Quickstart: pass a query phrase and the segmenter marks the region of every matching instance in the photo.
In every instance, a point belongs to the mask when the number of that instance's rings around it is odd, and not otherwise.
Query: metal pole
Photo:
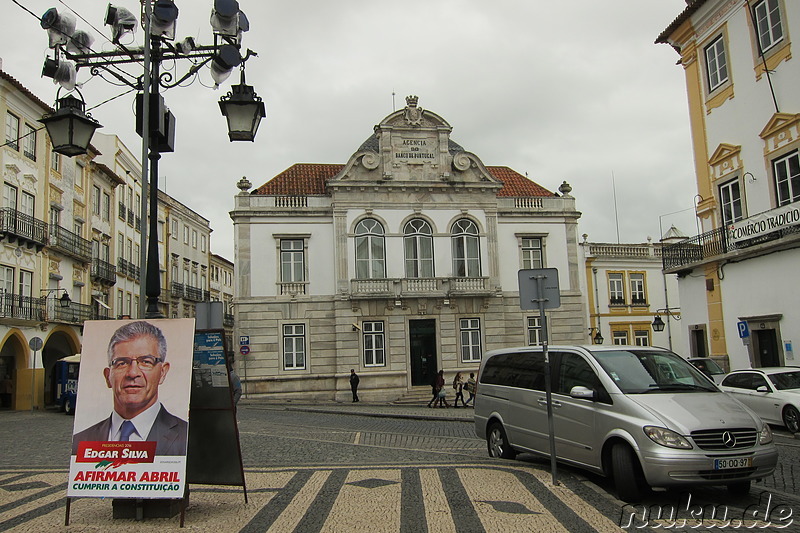
[[[158,164],[160,157],[159,146],[159,139],[150,134],[149,145],[150,176],[149,191],[149,218],[148,249],[146,281],[147,307],[145,313],[145,318],[165,318],[158,306],[160,292],[160,284],[158,246]],[[151,36],[152,50],[151,63],[151,83],[145,90],[158,101],[159,83],[160,49],[160,37]],[[145,108],[144,114],[149,114],[149,108]],[[159,113],[164,112],[160,108]]]
[[[36,358],[37,350],[34,350],[33,353],[32,366],[31,389],[31,412],[35,411],[34,410],[35,398],[35,380]]]
[[[142,187],[140,213],[140,244],[139,273],[140,293],[138,317],[145,317],[147,286],[145,271],[145,267],[147,263],[147,246],[148,194],[148,155],[150,139],[150,91],[151,79],[150,75],[151,57],[150,48],[145,41],[143,56],[144,63],[142,109],[142,144],[141,173]],[[150,35],[151,2],[149,0],[144,3],[145,18],[144,23],[145,40]]]
[[[537,298],[542,326],[542,340],[545,369],[545,389],[547,410],[552,480],[553,485],[558,485],[557,477],[556,456],[556,452],[552,403],[551,368],[548,350],[548,327],[545,313],[544,284],[545,276],[534,276],[537,283]]]

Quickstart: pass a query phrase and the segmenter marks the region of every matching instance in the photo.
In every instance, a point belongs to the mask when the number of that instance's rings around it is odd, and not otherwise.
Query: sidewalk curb
[[[286,407],[286,411],[294,411],[318,413],[335,414],[384,418],[412,419],[421,420],[446,421],[474,423],[472,419],[467,419],[459,417],[426,415],[422,414],[398,413],[383,413],[363,411],[359,411],[345,410],[341,411],[330,409],[307,407]]]

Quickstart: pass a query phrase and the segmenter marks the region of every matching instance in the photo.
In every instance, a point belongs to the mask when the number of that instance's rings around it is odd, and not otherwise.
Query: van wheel
[[[68,415],[74,415],[74,410],[71,401],[68,400],[64,402],[64,412]]]
[[[783,421],[786,428],[792,433],[798,433],[800,430],[800,411],[792,405],[788,405],[783,412]]]
[[[612,449],[612,471],[615,485],[619,499],[629,503],[635,503],[641,501],[647,491],[647,487],[641,467],[637,457],[633,450],[629,445],[622,443],[616,443]]]
[[[744,481],[733,483],[727,485],[727,489],[730,495],[735,496],[745,496],[749,494],[751,486],[751,480]]]
[[[487,440],[488,452],[490,457],[508,459],[514,459],[516,456],[516,452],[510,445],[503,427],[501,423],[496,422],[491,424],[487,433]]]

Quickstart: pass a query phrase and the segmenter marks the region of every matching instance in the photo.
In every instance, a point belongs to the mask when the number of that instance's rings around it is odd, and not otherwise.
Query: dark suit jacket
[[[162,404],[150,432],[145,441],[157,441],[156,455],[185,455],[187,448],[188,423],[168,412]],[[107,441],[111,423],[111,415],[109,417],[73,436],[73,455],[77,454],[79,442],[84,441]]]

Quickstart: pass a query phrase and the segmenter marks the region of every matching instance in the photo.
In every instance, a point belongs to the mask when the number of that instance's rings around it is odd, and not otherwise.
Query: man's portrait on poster
[[[110,416],[73,435],[73,454],[77,453],[80,441],[153,441],[157,442],[156,455],[186,455],[188,422],[170,413],[159,400],[159,387],[168,377],[170,366],[167,356],[167,341],[161,329],[146,321],[133,321],[120,326],[112,335],[107,348],[107,365],[103,368],[102,375],[113,396],[113,408]]]

